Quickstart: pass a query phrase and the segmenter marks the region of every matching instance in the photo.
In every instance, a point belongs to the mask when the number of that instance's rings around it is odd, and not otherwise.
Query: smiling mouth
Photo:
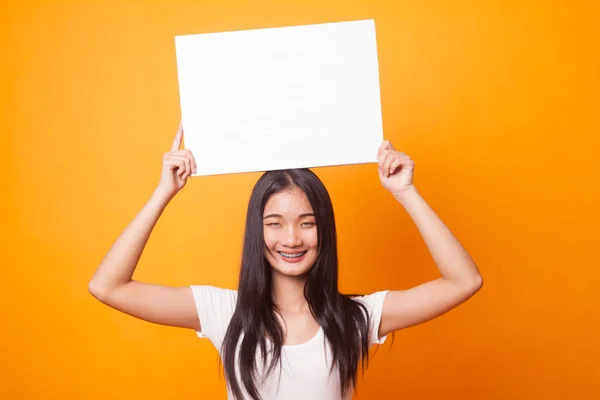
[[[278,252],[281,256],[286,258],[291,259],[299,258],[306,254],[306,251],[293,253],[284,252],[278,251]]]

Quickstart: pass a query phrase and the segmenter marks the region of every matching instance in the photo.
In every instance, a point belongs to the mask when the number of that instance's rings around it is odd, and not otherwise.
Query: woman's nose
[[[300,236],[295,228],[291,227],[287,230],[286,231],[286,235],[284,239],[284,244],[289,247],[299,246],[302,242]]]

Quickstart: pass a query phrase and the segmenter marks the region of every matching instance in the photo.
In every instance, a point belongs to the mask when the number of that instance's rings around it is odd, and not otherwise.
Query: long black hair
[[[336,227],[331,199],[321,180],[310,169],[291,169],[265,172],[258,180],[251,194],[247,212],[242,258],[236,307],[222,344],[222,358],[226,379],[235,398],[242,399],[244,390],[254,400],[260,400],[256,381],[261,378],[256,360],[259,350],[263,364],[261,370],[272,373],[277,364],[281,365],[281,351],[284,339],[284,331],[275,314],[279,312],[274,305],[271,293],[271,267],[265,257],[266,246],[263,231],[263,215],[266,203],[272,195],[296,187],[305,193],[313,209],[317,226],[318,242],[318,257],[308,273],[303,292],[312,314],[322,328],[332,353],[330,373],[337,367],[342,395],[351,387],[356,388],[358,367],[361,363],[363,371],[368,362],[368,337],[369,317],[366,307],[338,290],[338,268]],[[271,348],[267,349],[267,337],[272,343]],[[271,361],[266,369],[268,357]]]

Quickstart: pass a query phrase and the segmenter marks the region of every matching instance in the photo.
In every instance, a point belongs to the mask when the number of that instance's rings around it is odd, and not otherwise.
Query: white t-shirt
[[[323,330],[320,328],[315,336],[308,341],[300,344],[282,346],[281,361],[281,375],[278,364],[268,378],[262,383],[257,383],[261,397],[265,400],[282,399],[288,400],[303,399],[341,400],[339,377],[336,369],[329,375],[330,362],[332,358],[329,346],[326,342]],[[201,324],[201,331],[195,331],[200,338],[208,338],[220,354],[223,340],[236,305],[237,291],[204,285],[191,286]],[[384,343],[387,336],[378,339],[378,333],[384,299],[388,291],[382,291],[371,294],[353,298],[365,304],[370,315],[369,340],[369,346]],[[346,399],[352,399],[352,393],[348,393]],[[232,395],[228,388],[229,399],[233,399]]]

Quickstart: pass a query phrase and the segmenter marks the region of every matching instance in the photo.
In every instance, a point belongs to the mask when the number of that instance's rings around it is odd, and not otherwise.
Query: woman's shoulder
[[[225,287],[203,284],[191,284],[190,287],[195,290],[205,290],[209,292],[216,293],[236,293],[237,295],[237,291],[238,290]]]
[[[234,305],[236,303],[238,294],[237,290],[229,288],[216,286],[212,285],[190,285],[193,295],[196,300],[201,300],[204,302],[226,304],[230,304]]]
[[[352,296],[351,298],[364,306],[363,313],[365,310],[368,315],[369,325],[369,345],[378,344],[383,344],[385,341],[387,336],[379,337],[379,327],[381,322],[384,302],[387,294],[390,290],[380,290],[368,294]]]
[[[382,309],[385,298],[389,290],[381,290],[373,292],[367,294],[345,295],[348,297],[364,306],[369,314],[376,313]]]
[[[372,301],[381,300],[385,298],[385,295],[390,291],[388,290],[378,290],[378,291],[366,293],[367,294],[346,294],[345,296],[350,298],[353,300],[365,303],[368,302]]]
[[[190,285],[194,299],[201,327],[201,331],[197,331],[198,336],[202,338],[208,338],[219,348],[235,309],[237,300],[237,291],[232,289],[210,285]]]

